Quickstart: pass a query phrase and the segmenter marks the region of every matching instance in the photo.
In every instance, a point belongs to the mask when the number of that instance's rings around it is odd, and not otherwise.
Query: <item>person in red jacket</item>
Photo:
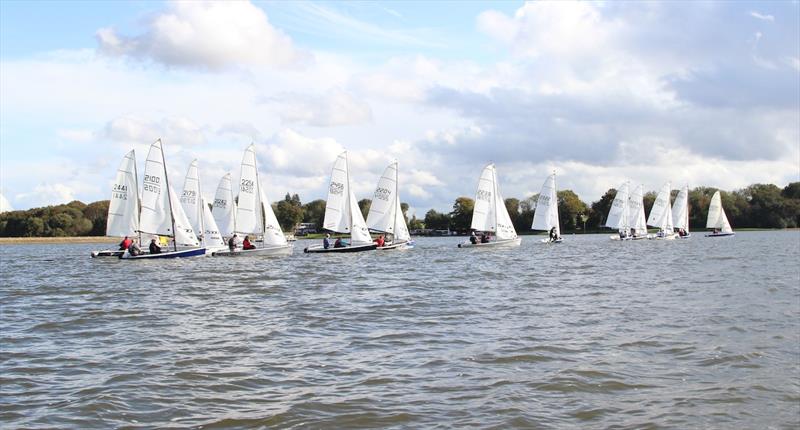
[[[123,250],[121,251],[127,250],[130,246],[132,242],[132,240],[127,236],[125,236],[122,242],[120,242],[119,246],[119,250]]]
[[[243,243],[243,250],[248,250],[257,248],[249,241],[249,236],[245,236]]]
[[[376,242],[378,247],[383,247],[385,244],[385,240],[383,235],[379,235],[377,239],[374,241]]]

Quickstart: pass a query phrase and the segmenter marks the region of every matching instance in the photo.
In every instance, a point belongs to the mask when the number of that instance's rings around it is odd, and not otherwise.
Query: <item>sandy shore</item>
[[[118,243],[122,238],[117,238],[101,236],[87,236],[83,237],[0,237],[0,245],[7,244],[68,244],[91,243]]]

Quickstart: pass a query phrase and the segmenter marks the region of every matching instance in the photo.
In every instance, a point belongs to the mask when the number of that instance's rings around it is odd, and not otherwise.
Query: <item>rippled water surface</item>
[[[333,255],[303,255],[304,240],[289,259],[201,258],[167,261],[91,260],[92,245],[5,245],[0,248],[0,428],[247,428],[271,426],[285,428],[423,427],[536,428],[795,428],[800,425],[800,231],[785,232],[742,232],[727,240],[696,236],[687,241],[611,242],[606,235],[568,236],[562,245],[542,245],[537,237],[524,237],[521,248],[493,252],[455,248],[458,238],[420,238],[416,249],[404,252]]]

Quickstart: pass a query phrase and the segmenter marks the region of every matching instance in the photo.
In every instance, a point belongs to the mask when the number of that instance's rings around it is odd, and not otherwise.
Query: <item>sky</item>
[[[556,170],[558,189],[572,189],[588,204],[627,180],[654,191],[670,180],[675,189],[684,185],[738,189],[754,183],[786,184],[800,179],[800,6],[797,1],[631,2],[380,2],[230,1],[31,2],[0,0],[0,210],[108,199],[115,172],[125,153],[134,148],[141,172],[150,143],[162,138],[172,185],[180,191],[189,162],[198,159],[204,196],[211,200],[220,179],[228,171],[238,179],[243,150],[251,143],[256,143],[261,180],[272,202],[294,192],[305,202],[325,198],[332,164],[339,153],[348,150],[355,196],[370,199],[381,172],[393,159],[399,161],[401,198],[419,218],[430,208],[448,212],[457,196],[473,196],[482,167],[496,163],[502,196],[524,198],[538,192],[547,176]]]

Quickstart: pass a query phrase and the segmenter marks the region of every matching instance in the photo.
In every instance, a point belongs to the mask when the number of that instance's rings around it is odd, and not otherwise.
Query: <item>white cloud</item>
[[[14,210],[9,201],[1,194],[0,195],[0,213],[5,212],[12,211]]]
[[[200,145],[206,143],[206,137],[203,129],[191,120],[185,118],[175,117],[165,118],[155,121],[143,119],[135,116],[123,116],[112,120],[105,126],[103,137],[123,145],[134,145],[146,142],[152,142],[160,138],[172,146]]]
[[[20,202],[22,207],[31,207],[51,205],[66,203],[76,199],[74,190],[70,186],[60,183],[42,183],[34,187],[33,191],[29,193],[20,193],[15,196],[15,201]]]
[[[293,93],[284,93],[274,96],[267,101],[277,105],[283,123],[299,123],[321,127],[361,124],[372,120],[372,111],[368,103],[358,99],[349,92],[336,88],[321,96]]]
[[[289,37],[271,25],[265,12],[248,1],[172,1],[166,10],[155,15],[142,35],[129,37],[119,35],[112,29],[106,27],[96,32],[100,53],[113,56],[127,56],[151,60],[171,66],[183,66],[219,69],[238,64],[257,64],[279,66],[295,65],[309,61],[310,55],[294,46]]]
[[[775,19],[773,15],[763,14],[760,13],[755,11],[750,11],[749,15],[755,18],[760,20],[773,22]]]

